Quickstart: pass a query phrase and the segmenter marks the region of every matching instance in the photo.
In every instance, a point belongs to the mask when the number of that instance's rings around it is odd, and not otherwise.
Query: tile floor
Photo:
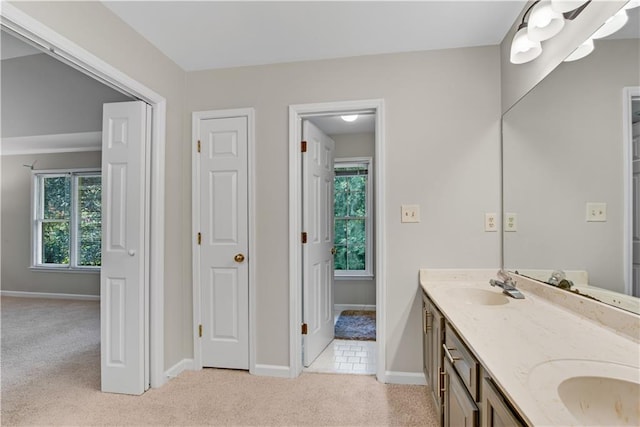
[[[367,341],[345,340],[334,339],[320,355],[305,371],[309,372],[324,373],[332,373],[355,374],[375,375],[376,371],[376,354],[377,349],[375,341]],[[334,325],[341,311],[337,310],[334,313]]]
[[[376,372],[376,341],[336,340],[332,341],[314,362],[304,370],[308,372],[325,373],[334,373],[374,375]]]

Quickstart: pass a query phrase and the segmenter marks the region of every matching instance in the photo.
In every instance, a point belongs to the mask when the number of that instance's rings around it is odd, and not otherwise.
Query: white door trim
[[[199,176],[200,172],[197,154],[197,144],[201,120],[221,118],[242,117],[247,117],[248,155],[248,235],[249,299],[249,373],[255,374],[256,331],[255,324],[256,297],[255,299],[256,255],[255,224],[256,219],[254,214],[255,196],[255,108],[241,108],[235,109],[200,111],[192,113],[192,246],[193,261],[192,266],[193,320],[194,362],[193,369],[198,370],[203,369],[201,350],[201,344],[198,334],[198,326],[201,322],[201,314],[200,264],[197,255],[198,246],[196,237],[200,229],[200,183]]]
[[[302,355],[302,339],[301,335],[302,313],[301,279],[302,275],[302,247],[300,242],[302,218],[302,176],[300,150],[301,132],[301,122],[304,117],[327,113],[344,113],[352,111],[373,110],[376,116],[375,124],[375,156],[374,161],[375,213],[376,259],[375,266],[376,288],[376,297],[377,380],[386,383],[385,362],[386,341],[385,336],[386,271],[385,230],[385,150],[384,99],[335,102],[289,105],[289,318],[290,344],[289,377],[298,377],[303,370]]]
[[[632,118],[632,99],[640,97],[640,87],[623,87],[623,181],[623,204],[624,208],[623,223],[623,262],[625,293],[632,296],[633,286],[633,240],[632,236],[633,232],[633,185],[632,181],[633,177],[633,170],[632,165],[633,155]]]
[[[3,2],[0,12],[2,24],[26,38],[45,48],[64,61],[96,79],[148,103],[152,108],[153,122],[151,142],[151,189],[146,189],[151,203],[149,239],[153,238],[153,242],[150,246],[149,293],[146,298],[149,302],[149,319],[150,357],[149,366],[145,368],[150,372],[150,386],[156,388],[163,385],[167,380],[164,374],[164,241],[165,154],[166,101],[163,97],[109,64],[7,2]]]

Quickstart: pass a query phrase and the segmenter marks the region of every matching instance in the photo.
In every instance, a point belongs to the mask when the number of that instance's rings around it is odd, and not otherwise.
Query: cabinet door
[[[431,305],[427,297],[423,293],[422,300],[422,315],[423,337],[423,368],[427,385],[431,385],[433,376],[438,374],[433,372],[433,355],[432,344],[433,336],[431,326],[431,311],[430,313]]]
[[[507,405],[502,396],[494,386],[490,379],[484,377],[482,385],[482,393],[483,397],[482,410],[482,427],[495,427],[510,426],[522,427],[523,425]]]
[[[459,378],[458,375],[449,361],[445,359],[444,362],[445,375],[444,408],[444,427],[477,427],[478,423],[479,411],[473,400],[468,393],[465,386]]]

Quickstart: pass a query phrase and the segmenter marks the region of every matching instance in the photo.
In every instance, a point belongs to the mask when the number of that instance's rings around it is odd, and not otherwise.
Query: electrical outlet
[[[507,232],[516,232],[517,230],[517,214],[515,213],[505,213],[505,218],[504,231]]]
[[[401,205],[401,223],[416,223],[420,222],[420,209],[419,205]]]
[[[485,213],[485,232],[494,232],[498,230],[497,221],[497,214],[495,213]]]
[[[586,222],[607,222],[607,204],[599,202],[587,202],[586,207]]]

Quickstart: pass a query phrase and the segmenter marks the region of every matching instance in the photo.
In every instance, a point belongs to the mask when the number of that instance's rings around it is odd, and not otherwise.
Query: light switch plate
[[[498,229],[497,218],[497,214],[495,213],[485,213],[485,232],[496,232]]]
[[[587,202],[586,207],[586,222],[607,222],[607,204],[602,202]]]
[[[505,213],[505,217],[504,230],[506,232],[516,232],[517,230],[517,214],[515,213]]]
[[[420,209],[419,205],[401,205],[401,223],[416,223],[420,222]]]

